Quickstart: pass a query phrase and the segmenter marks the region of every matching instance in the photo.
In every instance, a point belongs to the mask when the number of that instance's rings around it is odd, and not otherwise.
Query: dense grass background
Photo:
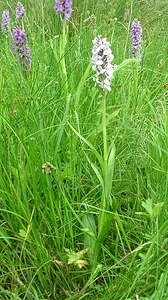
[[[167,38],[168,10],[167,1],[146,0],[140,1],[97,1],[91,0],[73,1],[73,15],[68,24],[69,28],[65,57],[67,72],[67,83],[61,72],[60,63],[56,58],[59,53],[59,43],[62,26],[59,16],[53,12],[54,1],[29,1],[22,1],[26,8],[27,18],[24,22],[32,57],[32,67],[29,75],[25,77],[20,67],[15,64],[11,49],[11,37],[6,38],[0,33],[0,172],[0,251],[0,299],[102,299],[124,300],[128,299],[153,300],[168,300],[168,134],[167,93],[168,85],[168,47]],[[108,124],[108,139],[115,142],[116,152],[112,194],[113,205],[117,206],[117,212],[111,224],[109,235],[103,244],[97,269],[92,270],[87,254],[82,258],[89,264],[80,269],[76,264],[68,264],[69,256],[85,249],[85,233],[82,226],[82,219],[86,211],[97,216],[101,199],[101,186],[87,158],[98,164],[88,145],[81,141],[71,128],[71,125],[101,153],[103,148],[101,125],[101,93],[94,87],[91,68],[86,77],[86,71],[91,58],[92,38],[100,33],[111,41],[111,47],[115,57],[114,62],[117,65],[130,56],[130,39],[129,34],[130,22],[123,16],[126,11],[130,12],[132,21],[135,17],[140,19],[143,31],[142,64],[138,71],[134,63],[127,65],[118,72],[112,82],[112,89],[107,98],[107,113],[111,118]],[[15,18],[15,6],[18,1],[0,1],[0,12],[8,8],[11,14],[12,28],[18,24]],[[50,175],[42,174],[42,165],[47,162],[51,163],[54,167]]]

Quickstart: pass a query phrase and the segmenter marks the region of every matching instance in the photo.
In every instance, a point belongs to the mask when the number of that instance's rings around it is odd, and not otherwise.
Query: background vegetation
[[[11,36],[5,37],[0,33],[0,175],[0,299],[39,299],[66,299],[157,300],[168,300],[168,130],[167,95],[168,83],[168,48],[167,37],[168,9],[167,0],[102,1],[86,0],[73,2],[74,12],[68,24],[69,28],[65,54],[67,73],[67,81],[63,80],[60,67],[62,58],[58,61],[60,36],[62,32],[62,23],[60,17],[53,11],[54,1],[38,1],[29,0],[23,1],[27,14],[24,24],[32,57],[32,69],[26,78],[19,66],[15,62],[11,49]],[[109,143],[114,140],[116,149],[114,177],[111,198],[117,211],[113,219],[108,237],[103,244],[97,268],[92,269],[86,248],[86,232],[82,226],[83,218],[86,212],[96,217],[99,212],[101,196],[101,186],[87,157],[97,164],[91,149],[73,132],[72,127],[93,145],[100,154],[103,148],[101,125],[101,95],[93,83],[91,69],[85,74],[91,59],[92,38],[100,33],[109,39],[114,56],[114,62],[117,66],[130,56],[130,22],[135,18],[139,19],[143,29],[142,64],[138,71],[133,64],[127,65],[118,72],[112,82],[112,90],[107,96],[108,132]],[[15,16],[16,0],[0,2],[0,13],[8,7],[11,15],[11,28],[18,25]],[[53,166],[50,175],[41,171],[47,161]],[[130,19],[123,15],[128,11],[130,15]],[[84,266],[80,268],[81,259]]]

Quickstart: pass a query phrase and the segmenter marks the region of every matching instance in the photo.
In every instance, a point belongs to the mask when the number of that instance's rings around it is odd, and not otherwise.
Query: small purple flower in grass
[[[1,27],[3,34],[6,34],[8,29],[10,25],[10,15],[8,10],[4,10],[2,14],[2,20]]]
[[[56,13],[60,13],[59,12],[63,14],[64,15],[64,19],[66,20],[70,18],[73,10],[72,9],[72,0],[56,0],[55,4],[54,9],[56,12]]]
[[[110,48],[110,44],[105,37],[103,39],[101,35],[98,36],[91,42],[93,42],[92,55],[92,60],[93,66],[92,68],[96,73],[94,77],[95,84],[99,85],[101,89],[105,90],[110,91],[111,89],[110,85],[112,77],[113,77],[114,67],[112,64],[114,57]]]
[[[26,12],[24,7],[22,3],[20,2],[18,2],[16,6],[16,18],[24,18],[26,16]]]
[[[132,22],[131,29],[131,41],[132,53],[132,57],[137,57],[140,63],[141,59],[140,53],[141,47],[142,32],[142,28],[140,22],[136,19]]]
[[[21,64],[25,69],[29,70],[31,65],[31,60],[30,49],[29,49],[26,35],[25,30],[24,30],[19,27],[15,27],[13,30],[12,37],[12,50],[14,54],[17,58],[17,63],[21,63]]]

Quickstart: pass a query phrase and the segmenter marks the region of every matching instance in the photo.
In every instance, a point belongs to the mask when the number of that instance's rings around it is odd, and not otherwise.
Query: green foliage
[[[25,6],[28,18],[23,21],[32,57],[32,67],[27,77],[16,63],[11,50],[11,34],[6,38],[0,33],[0,196],[0,299],[6,300],[21,299],[47,299],[148,300],[168,300],[168,237],[168,123],[167,102],[168,70],[167,49],[167,0],[159,1],[131,1],[108,1],[73,0],[73,17],[63,29],[59,15],[53,12],[54,1],[36,1],[28,0],[22,2]],[[116,66],[111,92],[106,97],[106,154],[104,157],[104,148],[102,118],[102,97],[92,81],[91,50],[93,36],[99,34],[105,36],[110,40]],[[143,30],[142,62],[139,68],[136,60],[130,59],[130,22],[135,18],[140,19]],[[11,29],[18,24],[15,19],[15,6],[18,1],[0,1],[0,13],[7,8],[11,14]],[[125,10],[130,12],[131,20],[124,18]]]
[[[153,204],[152,199],[148,198],[150,199],[147,199],[145,203],[143,200],[142,205],[149,215],[150,218],[152,219],[158,217],[158,215],[161,209],[164,205],[164,202]]]

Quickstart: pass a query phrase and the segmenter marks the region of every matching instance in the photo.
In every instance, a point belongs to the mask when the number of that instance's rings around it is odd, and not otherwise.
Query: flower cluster
[[[114,57],[110,48],[110,44],[107,40],[106,38],[102,38],[102,36],[100,35],[93,40],[92,57],[92,61],[93,65],[92,69],[96,72],[94,79],[95,83],[99,85],[103,90],[107,90],[110,91],[111,89],[110,84],[113,74],[114,70],[114,66],[112,64]]]
[[[60,13],[59,12],[63,14],[64,15],[64,19],[66,20],[70,18],[73,10],[72,9],[72,0],[56,0],[55,6],[54,7],[54,11],[55,9],[56,13]]]
[[[9,29],[10,23],[10,15],[8,10],[4,10],[2,14],[2,20],[1,27],[3,34],[6,34],[7,32],[8,27]]]
[[[132,53],[132,57],[138,57],[139,61],[141,60],[140,53],[141,46],[142,32],[142,28],[140,22],[136,19],[132,22],[131,29],[131,41]]]
[[[20,2],[18,2],[16,6],[16,18],[24,18],[26,16],[26,12],[24,7],[22,3]]]
[[[31,63],[30,49],[29,49],[26,35],[25,30],[24,30],[19,27],[17,27],[13,29],[12,36],[12,50],[14,54],[17,58],[17,62],[21,63],[22,66],[26,69],[30,69]]]

